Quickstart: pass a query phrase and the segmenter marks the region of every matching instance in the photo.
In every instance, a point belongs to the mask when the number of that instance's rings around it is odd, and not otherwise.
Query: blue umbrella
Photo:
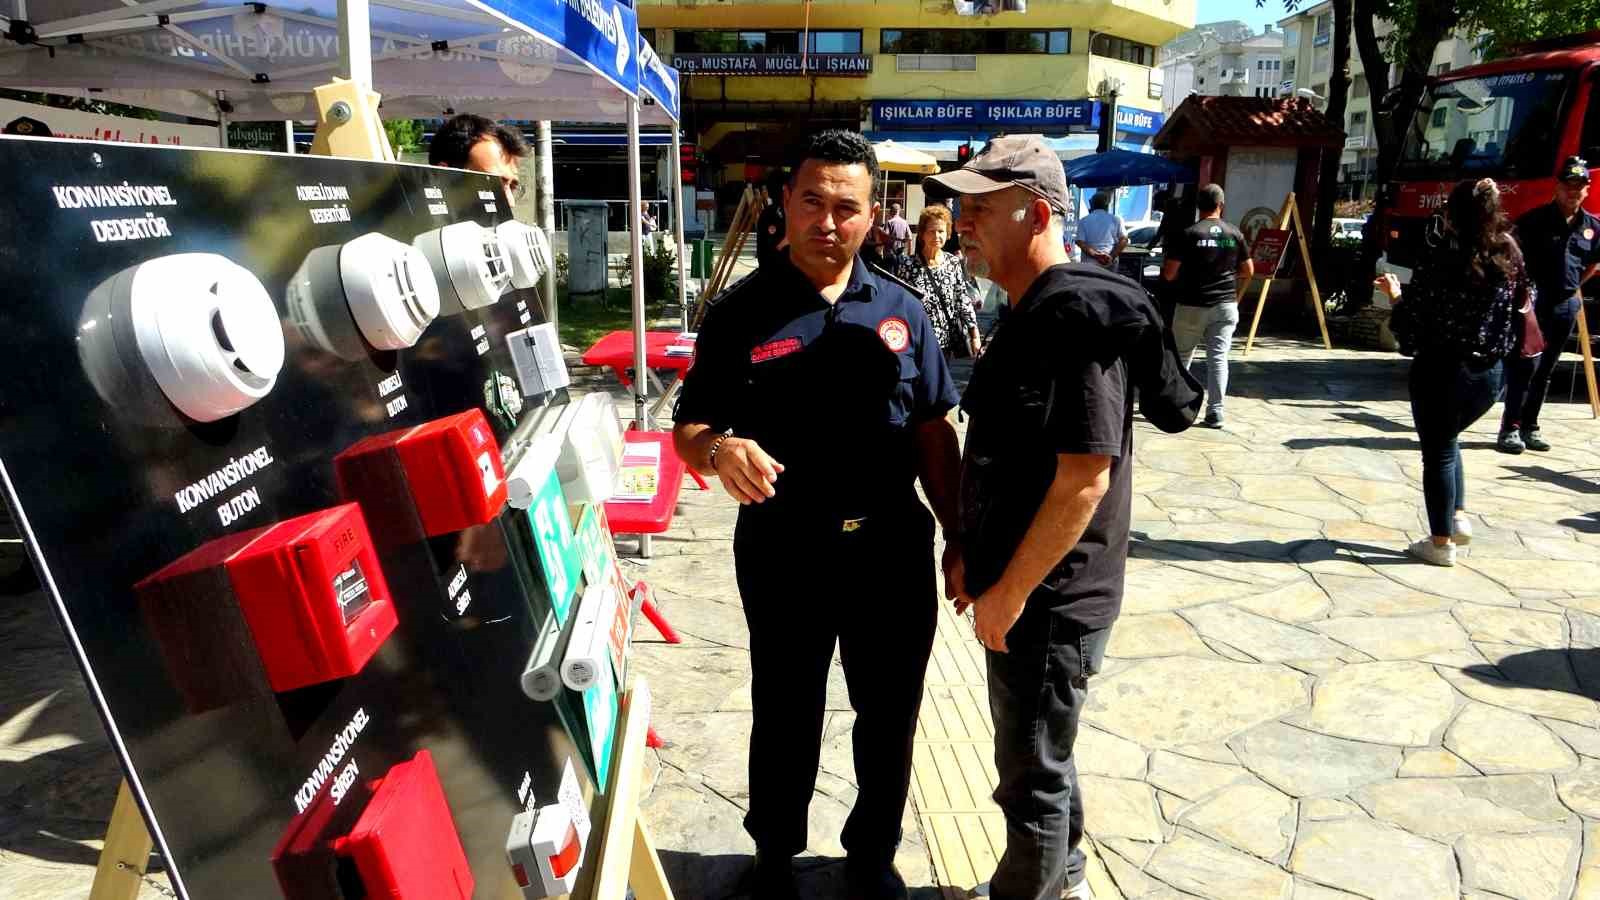
[[[1067,181],[1074,186],[1093,188],[1168,183],[1190,183],[1196,180],[1195,172],[1189,167],[1155,155],[1114,149],[1069,161],[1064,164]]]

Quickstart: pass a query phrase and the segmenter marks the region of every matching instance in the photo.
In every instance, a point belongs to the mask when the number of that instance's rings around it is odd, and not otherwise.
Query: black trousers
[[[745,825],[761,853],[778,857],[799,854],[807,845],[808,808],[815,786],[823,726],[828,670],[838,644],[855,720],[852,738],[858,795],[841,837],[851,857],[875,862],[893,857],[909,789],[913,740],[936,623],[937,599],[932,544],[932,516],[914,500],[888,515],[875,515],[850,523],[787,515],[780,510],[745,509],[733,541],[737,578],[751,638],[753,722],[749,759],[750,803]]]
[[[1084,834],[1084,813],[1073,750],[1092,675],[1101,669],[1111,628],[1087,629],[1041,607],[1029,607],[1007,636],[1008,653],[987,652],[990,704],[995,727],[995,756],[999,782],[993,797],[1007,819],[1007,846],[989,885],[992,900],[1053,900],[1085,877],[1086,857],[1080,847]]]

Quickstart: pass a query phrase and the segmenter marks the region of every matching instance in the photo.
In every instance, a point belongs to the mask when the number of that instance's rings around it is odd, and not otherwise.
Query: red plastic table
[[[624,442],[629,445],[651,443],[660,444],[660,467],[656,495],[649,501],[631,502],[607,501],[605,505],[606,517],[613,535],[651,535],[665,532],[670,528],[687,468],[673,448],[671,434],[665,432],[629,431],[624,434]],[[648,540],[641,540],[641,556],[649,557]]]
[[[693,354],[669,355],[666,348],[673,346],[694,347],[693,341],[683,339],[682,334],[676,331],[647,331],[645,335],[647,376],[660,393],[660,398],[650,412],[652,417],[660,416],[671,402],[682,380],[682,376],[693,363]],[[632,387],[632,380],[628,375],[634,364],[633,332],[624,330],[609,332],[583,354],[582,359],[586,365],[609,367],[625,387]],[[657,369],[674,371],[678,376],[669,392],[655,373]]]

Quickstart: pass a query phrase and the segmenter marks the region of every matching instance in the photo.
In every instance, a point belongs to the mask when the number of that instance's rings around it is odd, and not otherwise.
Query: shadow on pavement
[[[671,850],[658,850],[660,860],[676,896],[706,900],[762,900],[751,894],[747,877],[753,862],[753,856],[742,854],[707,855]],[[845,896],[844,863],[843,858],[806,856],[795,859],[795,868],[800,896],[806,900],[828,900]],[[911,886],[909,894],[911,900],[941,900],[961,893],[947,893],[944,888],[929,886]]]
[[[1246,360],[1236,352],[1231,363],[1229,395],[1278,401],[1300,399],[1360,401],[1395,401],[1408,399],[1407,374],[1410,360],[1378,354],[1324,359],[1307,358],[1265,361]]]
[[[1576,470],[1572,472],[1562,472],[1543,466],[1506,466],[1508,470],[1517,473],[1524,478],[1544,482],[1571,492],[1582,494],[1600,494],[1600,482],[1593,478],[1581,477],[1577,472],[1591,472],[1595,470]]]
[[[1307,450],[1323,447],[1348,446],[1380,451],[1407,450],[1420,452],[1420,443],[1413,439],[1373,437],[1375,438],[1295,438],[1284,441],[1283,446],[1290,450]],[[1461,450],[1494,450],[1496,446],[1493,441],[1462,441]]]
[[[1223,542],[1152,538],[1145,532],[1134,530],[1131,534],[1130,557],[1168,561],[1256,563],[1266,561],[1305,564],[1342,558],[1350,560],[1352,555],[1361,563],[1372,566],[1397,564],[1416,565],[1421,564],[1407,555],[1403,547],[1385,547],[1315,538],[1285,542],[1258,540]]]
[[[1586,514],[1581,517],[1561,520],[1556,524],[1586,534],[1600,534],[1600,512]]]
[[[1567,649],[1535,649],[1502,658],[1497,665],[1474,665],[1461,670],[1473,678],[1486,684],[1503,689],[1531,688],[1567,692],[1600,701],[1600,648],[1571,648]]]
[[[1403,423],[1387,417],[1365,412],[1343,412],[1334,414],[1336,418],[1367,426],[1379,431],[1388,433],[1409,434],[1414,433],[1414,428],[1411,424]]]

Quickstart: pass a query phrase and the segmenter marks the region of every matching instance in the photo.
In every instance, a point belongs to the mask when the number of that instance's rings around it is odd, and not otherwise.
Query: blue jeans
[[[1418,355],[1413,362],[1409,374],[1410,402],[1422,454],[1424,496],[1431,536],[1450,537],[1454,531],[1454,513],[1465,508],[1463,471],[1458,436],[1492,407],[1501,387],[1503,368],[1499,360],[1485,367],[1467,363],[1455,358]]]
[[[1208,418],[1218,418],[1222,415],[1228,380],[1228,358],[1232,339],[1239,320],[1238,303],[1225,302],[1212,306],[1177,305],[1173,318],[1172,329],[1180,360],[1189,365],[1195,350],[1203,344],[1206,356],[1206,404]]]
[[[1505,401],[1501,427],[1502,432],[1518,429],[1527,432],[1538,428],[1538,420],[1555,366],[1574,329],[1580,301],[1575,296],[1545,308],[1536,307],[1536,313],[1546,344],[1544,351],[1538,357],[1526,358],[1516,355],[1507,359]]]
[[[1041,607],[1029,607],[1006,637],[1008,653],[987,652],[989,692],[995,731],[995,758],[999,779],[994,798],[1006,817],[1007,847],[990,882],[990,900],[1057,900],[1064,888],[1084,879],[1086,859],[1080,847],[1084,832],[1084,815],[1073,751],[1080,716],[1086,702],[1089,680],[1102,666],[1111,628],[1088,630]]]

